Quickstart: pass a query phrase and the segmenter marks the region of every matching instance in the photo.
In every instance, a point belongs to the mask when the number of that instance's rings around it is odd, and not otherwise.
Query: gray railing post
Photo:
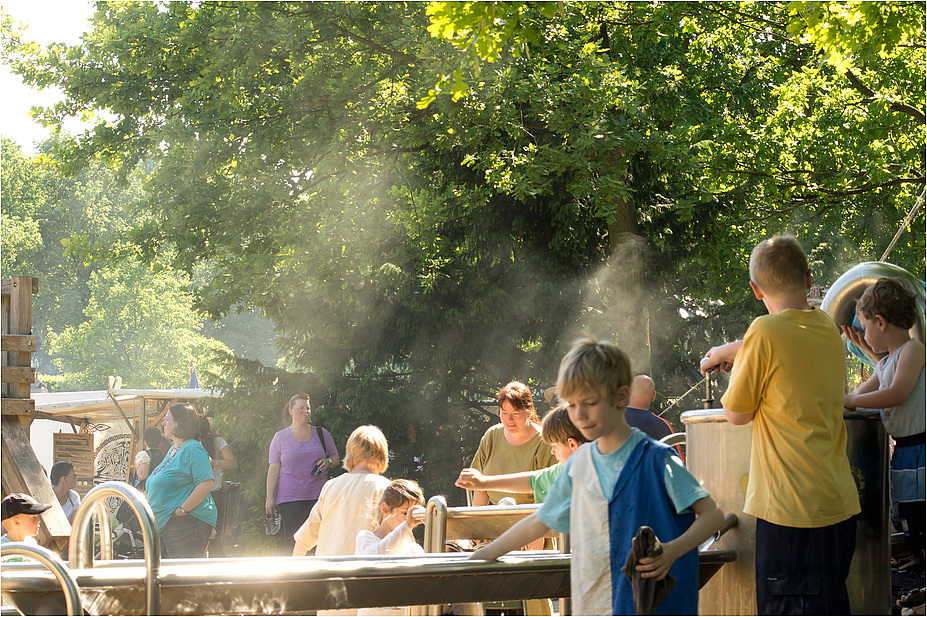
[[[83,615],[83,609],[80,601],[79,590],[76,581],[59,557],[44,547],[18,542],[12,542],[1,545],[0,555],[7,557],[11,555],[23,555],[37,560],[50,570],[61,585],[65,595],[67,611],[69,616]]]
[[[124,499],[129,505],[139,520],[143,539],[146,574],[145,582],[146,590],[146,607],[148,615],[160,615],[160,540],[153,513],[143,494],[126,483],[113,481],[101,484],[89,491],[75,514],[69,550],[70,568],[93,568],[93,538],[91,524],[96,504],[102,504],[104,499],[115,496]],[[111,534],[108,516],[101,516],[106,520],[105,524],[101,522],[101,536],[105,530]],[[109,554],[112,555],[111,536]]]

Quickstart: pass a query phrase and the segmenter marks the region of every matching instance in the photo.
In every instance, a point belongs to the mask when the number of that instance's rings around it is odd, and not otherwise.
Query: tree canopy
[[[628,348],[636,369],[652,372],[661,391],[679,393],[694,382],[697,359],[713,341],[739,335],[759,309],[749,295],[745,262],[754,243],[771,233],[794,232],[809,251],[817,281],[827,284],[853,263],[880,257],[924,188],[924,4],[916,3],[806,3],[724,2],[496,3],[100,2],[83,44],[38,50],[12,42],[8,56],[28,84],[62,87],[67,100],[38,116],[54,127],[73,114],[94,114],[98,123],[82,135],[62,139],[53,154],[66,172],[103,160],[128,178],[141,163],[150,167],[133,227],[120,236],[144,257],[190,275],[200,266],[211,274],[194,287],[196,305],[214,318],[242,306],[272,319],[290,370],[321,392],[320,416],[342,435],[361,422],[380,423],[406,468],[416,455],[432,462],[435,493],[449,490],[449,479],[489,420],[482,410],[500,385],[517,378],[539,390],[554,383],[559,360],[575,335],[586,329]],[[245,396],[275,392],[277,369],[228,365],[220,381]],[[918,212],[890,260],[924,278],[924,210]],[[822,31],[821,10],[844,16],[846,28]],[[879,46],[853,47],[862,29],[881,35]],[[277,402],[257,423],[276,420]]]
[[[4,196],[0,209],[3,250],[0,265],[5,276],[28,275],[40,278],[38,295],[33,299],[33,327],[39,343],[35,357],[40,380],[56,390],[101,389],[110,375],[120,375],[128,388],[184,387],[187,382],[187,367],[192,360],[205,369],[215,352],[225,350],[225,345],[203,333],[204,318],[192,309],[189,278],[158,263],[142,263],[121,237],[133,224],[125,209],[141,193],[138,178],[122,186],[105,167],[94,165],[71,178],[59,178],[45,152],[27,158],[15,143],[5,137],[2,142]],[[121,254],[124,258],[86,259],[91,251],[105,249],[108,253]],[[213,326],[223,339],[229,337],[222,323]]]

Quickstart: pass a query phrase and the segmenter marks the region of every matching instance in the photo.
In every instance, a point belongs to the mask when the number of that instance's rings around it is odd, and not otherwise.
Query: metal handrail
[[[445,552],[446,536],[446,531],[448,508],[446,500],[443,496],[433,496],[427,502],[425,515],[424,550],[427,553],[438,553]]]
[[[91,520],[96,509],[101,529],[101,550],[103,546],[104,529],[110,530],[109,516],[101,516],[101,509],[94,507],[108,497],[118,497],[125,500],[139,520],[143,539],[146,575],[145,579],[147,615],[160,615],[160,542],[158,530],[153,513],[144,495],[132,486],[122,482],[110,481],[99,485],[88,492],[75,514],[69,550],[69,559],[71,568],[93,568],[93,542]],[[111,536],[110,532],[109,556],[112,556]]]
[[[665,436],[658,441],[663,444],[671,446],[684,445],[686,444],[686,432],[677,432]]]
[[[413,518],[420,520],[424,518],[425,525],[424,540],[424,549],[426,553],[442,553],[446,551],[449,517],[458,520],[489,518],[495,518],[501,515],[526,517],[536,512],[541,504],[527,504],[484,506],[472,506],[448,508],[445,498],[441,496],[433,496],[428,502],[424,511],[413,512]],[[413,615],[439,615],[437,606],[413,607]],[[557,534],[560,539],[561,552],[569,553],[562,548],[567,544],[568,534]],[[561,614],[569,615],[569,605],[567,605]]]
[[[21,542],[10,542],[3,544],[0,548],[0,556],[5,557],[12,555],[20,555],[29,557],[38,561],[51,571],[61,585],[64,592],[68,616],[83,615],[83,609],[81,604],[78,585],[68,569],[58,556],[42,546],[28,544]]]
[[[110,518],[111,514],[105,501],[100,500],[95,503],[95,513],[99,528],[101,558],[111,560],[113,557],[112,526]],[[92,533],[92,526],[89,526],[88,533]],[[92,548],[92,535],[89,542]]]

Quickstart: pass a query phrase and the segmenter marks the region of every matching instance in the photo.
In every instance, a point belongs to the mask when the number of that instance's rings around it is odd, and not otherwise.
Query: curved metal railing
[[[78,585],[68,569],[58,556],[44,547],[18,542],[4,543],[0,549],[0,556],[5,557],[12,555],[20,555],[32,558],[41,563],[52,572],[64,591],[68,615],[74,616],[83,614]]]
[[[125,483],[113,481],[101,484],[89,491],[75,514],[69,550],[70,568],[93,568],[93,531],[91,523],[95,510],[100,523],[101,549],[104,556],[112,557],[111,534],[108,511],[103,500],[109,497],[118,497],[125,500],[139,520],[144,544],[146,601],[147,615],[160,615],[160,540],[153,513],[145,497],[136,489]],[[109,541],[108,551],[103,548],[103,537]]]
[[[661,444],[662,443],[669,446],[686,445],[686,432],[677,432],[665,436],[659,440]]]
[[[424,551],[427,553],[437,553],[444,552],[446,541],[446,528],[448,508],[445,498],[442,496],[433,496],[428,501],[426,506],[424,540]]]

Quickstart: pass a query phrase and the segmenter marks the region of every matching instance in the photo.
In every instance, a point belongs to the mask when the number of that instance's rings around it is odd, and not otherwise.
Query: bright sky
[[[89,0],[2,0],[2,9],[14,19],[26,25],[26,37],[44,46],[52,42],[78,43],[82,34],[89,29],[88,19],[93,15],[93,3]],[[4,63],[0,69],[0,130],[3,136],[12,138],[29,154],[35,153],[34,142],[40,142],[49,135],[49,131],[32,120],[29,114],[31,106],[52,104],[61,98],[61,93],[56,88],[38,92],[23,84],[19,76],[12,74]]]

